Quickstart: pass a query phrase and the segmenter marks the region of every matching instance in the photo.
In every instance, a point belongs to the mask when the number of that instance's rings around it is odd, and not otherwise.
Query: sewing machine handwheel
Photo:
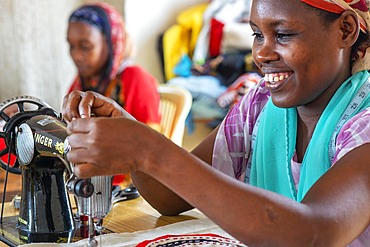
[[[3,170],[9,169],[8,170],[9,172],[15,174],[21,174],[21,170],[19,168],[19,164],[17,160],[15,155],[13,154],[10,155],[10,160],[8,159],[9,149],[6,145],[5,140],[6,137],[4,132],[0,132],[0,165]],[[7,164],[10,163],[10,165]]]
[[[0,167],[3,169],[15,174],[21,174],[15,151],[15,131],[16,127],[36,114],[40,111],[44,113],[44,114],[58,116],[53,109],[46,103],[35,97],[31,96],[18,96],[20,97],[11,98],[7,100],[0,103]],[[7,158],[10,152],[10,160]],[[8,160],[10,161],[8,165]]]

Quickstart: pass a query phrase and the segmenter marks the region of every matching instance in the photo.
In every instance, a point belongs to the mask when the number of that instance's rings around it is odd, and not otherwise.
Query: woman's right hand
[[[73,91],[64,97],[63,101],[62,114],[63,118],[66,122],[70,122],[74,119],[79,118],[85,118],[94,115],[98,117],[124,117],[134,119],[131,115],[126,112],[120,105],[113,100],[98,93],[90,91],[85,92],[79,91]]]

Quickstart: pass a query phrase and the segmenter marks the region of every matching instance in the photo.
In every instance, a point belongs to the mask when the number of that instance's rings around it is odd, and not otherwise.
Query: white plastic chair
[[[161,117],[160,128],[160,132],[175,143],[180,146],[182,146],[185,129],[185,121],[190,111],[192,103],[192,97],[189,91],[183,88],[170,85],[162,84],[158,86],[158,91],[161,97],[160,102],[159,109]]]

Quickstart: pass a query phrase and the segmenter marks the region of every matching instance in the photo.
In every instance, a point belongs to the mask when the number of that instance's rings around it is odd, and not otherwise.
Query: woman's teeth
[[[272,84],[276,83],[289,77],[291,73],[273,73],[269,74],[265,74],[264,79],[266,81]]]

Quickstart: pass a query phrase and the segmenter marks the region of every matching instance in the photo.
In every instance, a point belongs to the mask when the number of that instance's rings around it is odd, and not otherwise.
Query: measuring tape
[[[370,91],[370,77],[369,77],[356,94],[342,115],[335,128],[334,129],[329,145],[328,154],[329,152],[329,159],[332,164],[333,161],[335,152],[336,142],[336,138],[338,134],[338,133],[346,122],[351,118],[353,114],[361,105],[366,98]]]

